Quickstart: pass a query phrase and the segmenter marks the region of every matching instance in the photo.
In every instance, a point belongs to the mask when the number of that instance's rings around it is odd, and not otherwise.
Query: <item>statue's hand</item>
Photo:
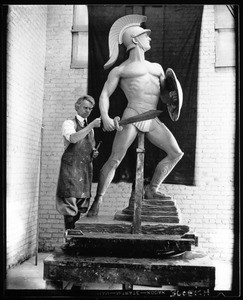
[[[103,129],[105,131],[112,131],[116,129],[114,123],[113,119],[112,119],[109,117],[102,117]]]
[[[173,113],[177,110],[175,109],[178,109],[178,95],[176,91],[172,91],[170,92],[169,92],[171,103],[170,101],[170,105],[169,103],[171,113]]]
[[[176,91],[173,91],[169,92],[169,95],[172,101],[172,103],[170,104],[176,103],[178,100],[178,95]]]
[[[114,124],[117,131],[122,131],[123,129],[123,127],[119,125],[120,119],[119,115],[118,117],[117,115],[114,119]]]

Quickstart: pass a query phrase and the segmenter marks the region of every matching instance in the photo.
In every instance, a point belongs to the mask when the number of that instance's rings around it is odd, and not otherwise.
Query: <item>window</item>
[[[88,64],[88,13],[87,6],[85,5],[74,5],[73,8],[73,15],[72,38],[72,49],[71,64],[71,68],[87,68]]]
[[[235,33],[235,27],[234,10],[232,5],[215,5],[215,32],[216,54],[215,67],[231,67],[235,66],[235,52],[236,48]]]

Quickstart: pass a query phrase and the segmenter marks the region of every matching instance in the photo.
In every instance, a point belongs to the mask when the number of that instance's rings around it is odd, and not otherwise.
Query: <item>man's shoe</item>
[[[75,217],[71,216],[64,215],[64,218],[65,230],[70,229],[74,229],[74,218]]]

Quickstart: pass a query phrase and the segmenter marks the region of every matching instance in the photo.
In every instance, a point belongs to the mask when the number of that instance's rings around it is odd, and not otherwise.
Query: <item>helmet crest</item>
[[[118,20],[114,22],[110,30],[109,35],[109,54],[110,58],[104,66],[105,69],[107,69],[113,65],[117,59],[119,52],[119,44],[122,44],[123,42],[122,38],[124,33],[127,29],[131,27],[138,26],[140,27],[141,22],[146,22],[147,18],[146,16],[133,14],[134,15],[127,15],[118,19]],[[146,30],[145,32],[149,31],[150,30]]]

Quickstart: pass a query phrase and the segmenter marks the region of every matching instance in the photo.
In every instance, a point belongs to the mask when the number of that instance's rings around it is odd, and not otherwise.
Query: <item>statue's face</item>
[[[146,52],[147,51],[151,48],[150,43],[151,39],[147,33],[144,33],[140,35],[135,38],[138,42],[138,43],[142,49]]]
[[[87,118],[90,114],[91,113],[93,108],[93,104],[90,102],[86,100],[83,100],[80,105],[78,109],[77,110],[78,115],[79,115],[84,118]]]

